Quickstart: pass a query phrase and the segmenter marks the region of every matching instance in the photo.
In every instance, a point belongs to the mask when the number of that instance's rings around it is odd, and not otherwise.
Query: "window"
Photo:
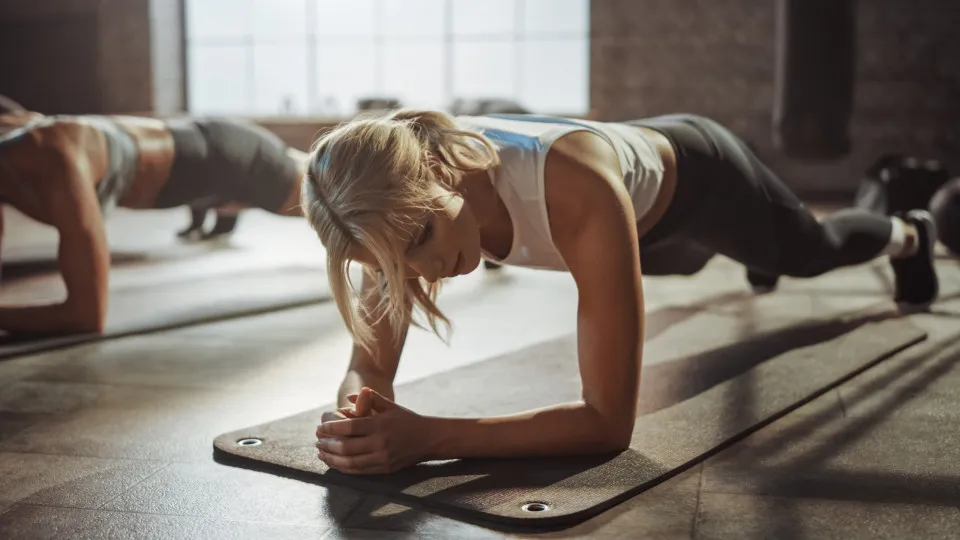
[[[279,115],[317,115],[350,116],[356,112],[358,99],[396,99],[406,106],[446,108],[456,99],[508,99],[538,113],[580,115],[588,111],[589,0],[186,0],[189,112],[196,114]]]

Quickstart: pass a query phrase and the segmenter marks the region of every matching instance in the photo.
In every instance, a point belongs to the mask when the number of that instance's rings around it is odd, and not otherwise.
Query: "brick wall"
[[[99,65],[99,46],[97,40],[98,21],[95,14],[80,12],[67,12],[42,18],[12,20],[0,16],[0,81],[0,93],[15,100],[27,108],[52,113],[60,113],[82,110],[98,111],[102,109],[100,79],[95,76]]]
[[[943,159],[960,176],[960,40],[952,36],[960,24],[960,3],[955,0],[862,0],[858,2],[857,64],[855,104],[851,130],[854,149],[844,160],[826,163],[806,163],[786,158],[772,146],[771,127],[774,90],[776,2],[772,0],[591,0],[591,114],[609,121],[674,112],[690,112],[713,117],[756,145],[761,156],[797,190],[848,195],[862,171],[880,152],[899,151]]]
[[[98,36],[100,44],[99,71],[104,112],[127,112],[153,109],[153,97],[149,7],[150,0],[100,0],[98,13],[101,23]]]
[[[182,55],[180,51],[179,22],[181,0],[50,0],[44,1],[0,0],[0,72],[0,94],[8,95],[28,108],[47,113],[126,113],[144,111],[174,112],[182,108]]]

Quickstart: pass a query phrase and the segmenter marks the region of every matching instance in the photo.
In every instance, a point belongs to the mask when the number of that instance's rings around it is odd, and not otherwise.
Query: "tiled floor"
[[[510,535],[407,508],[350,490],[332,489],[213,463],[212,440],[218,434],[306,410],[331,400],[346,365],[349,343],[333,305],[326,304],[262,316],[104,342],[0,362],[0,538],[358,538],[498,538]],[[960,538],[960,299],[960,268],[955,260],[941,261],[944,300],[933,313],[913,316],[930,338],[692,469],[574,528],[536,536],[559,538]],[[403,383],[573,332],[577,297],[571,279],[563,274],[508,269],[492,273],[479,271],[448,286],[441,303],[456,324],[450,348],[423,331],[412,332],[398,378]],[[698,351],[697,337],[682,334],[684,318],[707,309],[737,316],[717,319],[731,333],[753,333],[773,323],[783,305],[761,297],[743,302],[743,274],[737,266],[717,259],[696,279],[663,278],[647,280],[647,303],[664,314],[647,331],[657,339],[649,355],[664,347],[678,354]],[[814,314],[860,308],[881,299],[890,274],[864,267],[805,282],[788,280],[778,294],[791,296],[790,311]],[[312,246],[310,235],[287,222],[289,246]],[[316,262],[317,255],[284,247],[284,255]],[[138,241],[127,227],[118,227],[118,241]],[[239,241],[258,241],[249,234]]]

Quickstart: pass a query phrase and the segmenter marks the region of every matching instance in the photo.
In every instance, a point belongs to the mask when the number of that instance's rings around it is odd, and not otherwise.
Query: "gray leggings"
[[[714,121],[696,115],[669,115],[628,122],[660,131],[670,140],[678,157],[678,180],[674,198],[664,217],[641,240],[642,271],[648,275],[689,275],[697,272],[716,254],[724,255],[759,273],[775,276],[812,277],[840,267],[864,263],[880,255],[892,236],[890,218],[858,209],[845,209],[819,222],[798,198],[755,155],[741,139]]]

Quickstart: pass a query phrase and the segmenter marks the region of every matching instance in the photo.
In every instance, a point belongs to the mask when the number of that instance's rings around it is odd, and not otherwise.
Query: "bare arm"
[[[374,333],[375,342],[372,355],[359,345],[354,345],[349,367],[338,393],[338,404],[341,408],[351,405],[346,396],[356,394],[365,386],[370,387],[390,399],[394,398],[393,383],[409,326],[409,313],[399,340],[394,339],[394,330],[385,316],[375,323],[365,314],[367,324],[373,324],[372,329]],[[366,298],[366,292],[378,290],[376,280],[363,272],[362,290]],[[364,313],[371,313],[379,297],[375,293],[364,305]]]
[[[424,460],[481,457],[521,457],[602,453],[627,449],[633,433],[640,383],[644,327],[644,307],[636,217],[618,170],[611,170],[618,161],[611,148],[598,138],[596,142],[572,140],[575,148],[560,154],[551,173],[551,156],[547,161],[547,201],[553,240],[578,286],[578,357],[583,393],[580,400],[504,416],[471,418],[446,418],[421,416],[374,392],[363,390],[356,397],[356,410],[373,410],[376,414],[323,422],[317,430],[319,458],[330,466],[352,475],[391,472]]]
[[[565,138],[569,145],[548,155],[546,192],[553,240],[578,286],[578,359],[582,384],[581,400],[502,417],[467,419],[431,419],[438,429],[427,430],[441,435],[433,450],[436,458],[500,456],[563,455],[619,450],[629,445],[636,416],[644,332],[644,306],[636,218],[630,198],[623,185],[617,157],[610,146],[597,136],[584,133]]]
[[[478,457],[527,457],[603,453],[625,449],[631,440],[636,411],[643,336],[643,300],[637,236],[630,203],[615,196],[622,211],[609,204],[597,206],[596,198],[585,205],[594,216],[578,231],[555,241],[578,285],[580,302],[578,313],[578,352],[583,391],[581,400],[503,416],[472,418],[446,418],[421,416],[394,403],[390,398],[364,389],[356,398],[356,411],[373,410],[376,414],[343,419],[326,418],[317,430],[319,458],[328,465],[348,474],[375,474],[391,472],[424,460]]]
[[[643,318],[643,299],[638,242],[632,208],[617,194],[618,206],[626,211],[597,212],[579,233],[556,242],[577,284],[579,291],[578,324],[578,352],[582,386],[581,400],[508,416],[470,419],[431,419],[436,429],[427,430],[440,434],[432,452],[434,459],[544,455],[562,455],[620,450],[629,445],[635,420],[642,353]]]
[[[101,332],[106,318],[108,279],[110,257],[100,208],[85,168],[64,163],[63,170],[67,171],[62,178],[50,181],[48,185],[38,191],[43,206],[49,210],[50,222],[59,232],[59,266],[67,291],[67,297],[61,302],[43,305],[6,307],[0,308],[0,330],[12,333],[32,333],[51,334]]]

